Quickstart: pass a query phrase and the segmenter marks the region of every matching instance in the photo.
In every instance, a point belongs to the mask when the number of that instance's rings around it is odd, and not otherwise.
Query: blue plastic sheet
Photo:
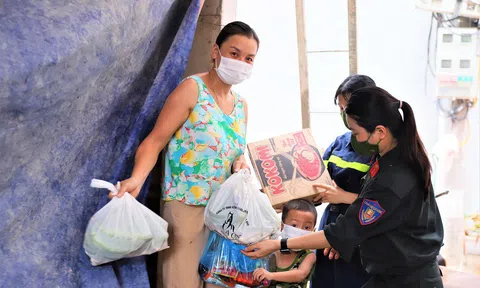
[[[9,0],[0,2],[0,154],[0,287],[149,287],[144,257],[121,260],[111,265],[92,267],[82,249],[83,237],[88,220],[107,201],[106,192],[88,187],[91,178],[99,178],[115,182],[128,176],[131,172],[135,150],[151,129],[166,98],[181,80],[189,56],[200,6],[200,0],[180,1],[168,0],[62,1]],[[138,199],[145,199],[144,188]]]

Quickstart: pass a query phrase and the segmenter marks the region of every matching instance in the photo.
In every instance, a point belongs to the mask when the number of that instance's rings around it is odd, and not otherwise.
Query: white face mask
[[[282,239],[289,238],[293,238],[303,236],[311,233],[313,231],[309,231],[301,229],[288,225],[284,224],[283,226],[284,226],[282,231],[281,233],[281,237]],[[293,251],[297,252],[303,250],[301,249],[290,249]]]
[[[220,54],[220,50],[218,50],[219,54],[221,58],[220,64],[217,68],[217,62],[215,61],[216,68],[215,69],[217,74],[222,81],[226,84],[231,85],[235,85],[240,83],[249,78],[252,72],[253,66],[245,62],[224,57]]]

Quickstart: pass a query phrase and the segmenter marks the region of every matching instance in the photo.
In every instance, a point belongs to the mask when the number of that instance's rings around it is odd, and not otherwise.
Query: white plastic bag
[[[123,258],[127,258],[150,254],[168,248],[167,239],[168,239],[167,222],[139,202],[129,193],[125,193],[121,198],[115,197],[101,209],[93,215],[88,224],[83,245],[86,253],[90,258],[92,266],[96,266]],[[93,179],[91,183],[91,187],[108,189],[116,194],[119,188],[119,182],[116,187],[111,183],[101,180]]]
[[[281,223],[280,217],[272,207],[267,196],[259,191],[252,182],[251,176],[248,169],[243,169],[234,174],[223,183],[218,191],[214,192],[209,201],[205,210],[205,224],[210,230],[215,231],[224,237],[238,244],[249,245],[260,241],[268,237],[278,237]]]

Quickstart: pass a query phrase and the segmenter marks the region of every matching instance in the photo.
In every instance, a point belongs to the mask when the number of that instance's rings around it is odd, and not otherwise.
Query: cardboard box
[[[247,145],[250,157],[253,167],[262,186],[263,190],[268,196],[272,205],[276,209],[281,209],[286,202],[293,199],[305,198],[312,200],[321,192],[313,188],[311,184],[318,183],[325,183],[331,185],[331,178],[323,162],[322,157],[317,148],[310,129],[304,129],[304,130],[252,143]]]

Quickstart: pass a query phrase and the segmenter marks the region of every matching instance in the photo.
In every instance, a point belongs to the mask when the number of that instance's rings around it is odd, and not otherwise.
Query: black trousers
[[[362,288],[398,288],[402,287],[415,288],[443,288],[443,284],[441,272],[436,261],[435,262],[415,270],[410,273],[403,275],[371,275],[371,278],[369,280]]]

